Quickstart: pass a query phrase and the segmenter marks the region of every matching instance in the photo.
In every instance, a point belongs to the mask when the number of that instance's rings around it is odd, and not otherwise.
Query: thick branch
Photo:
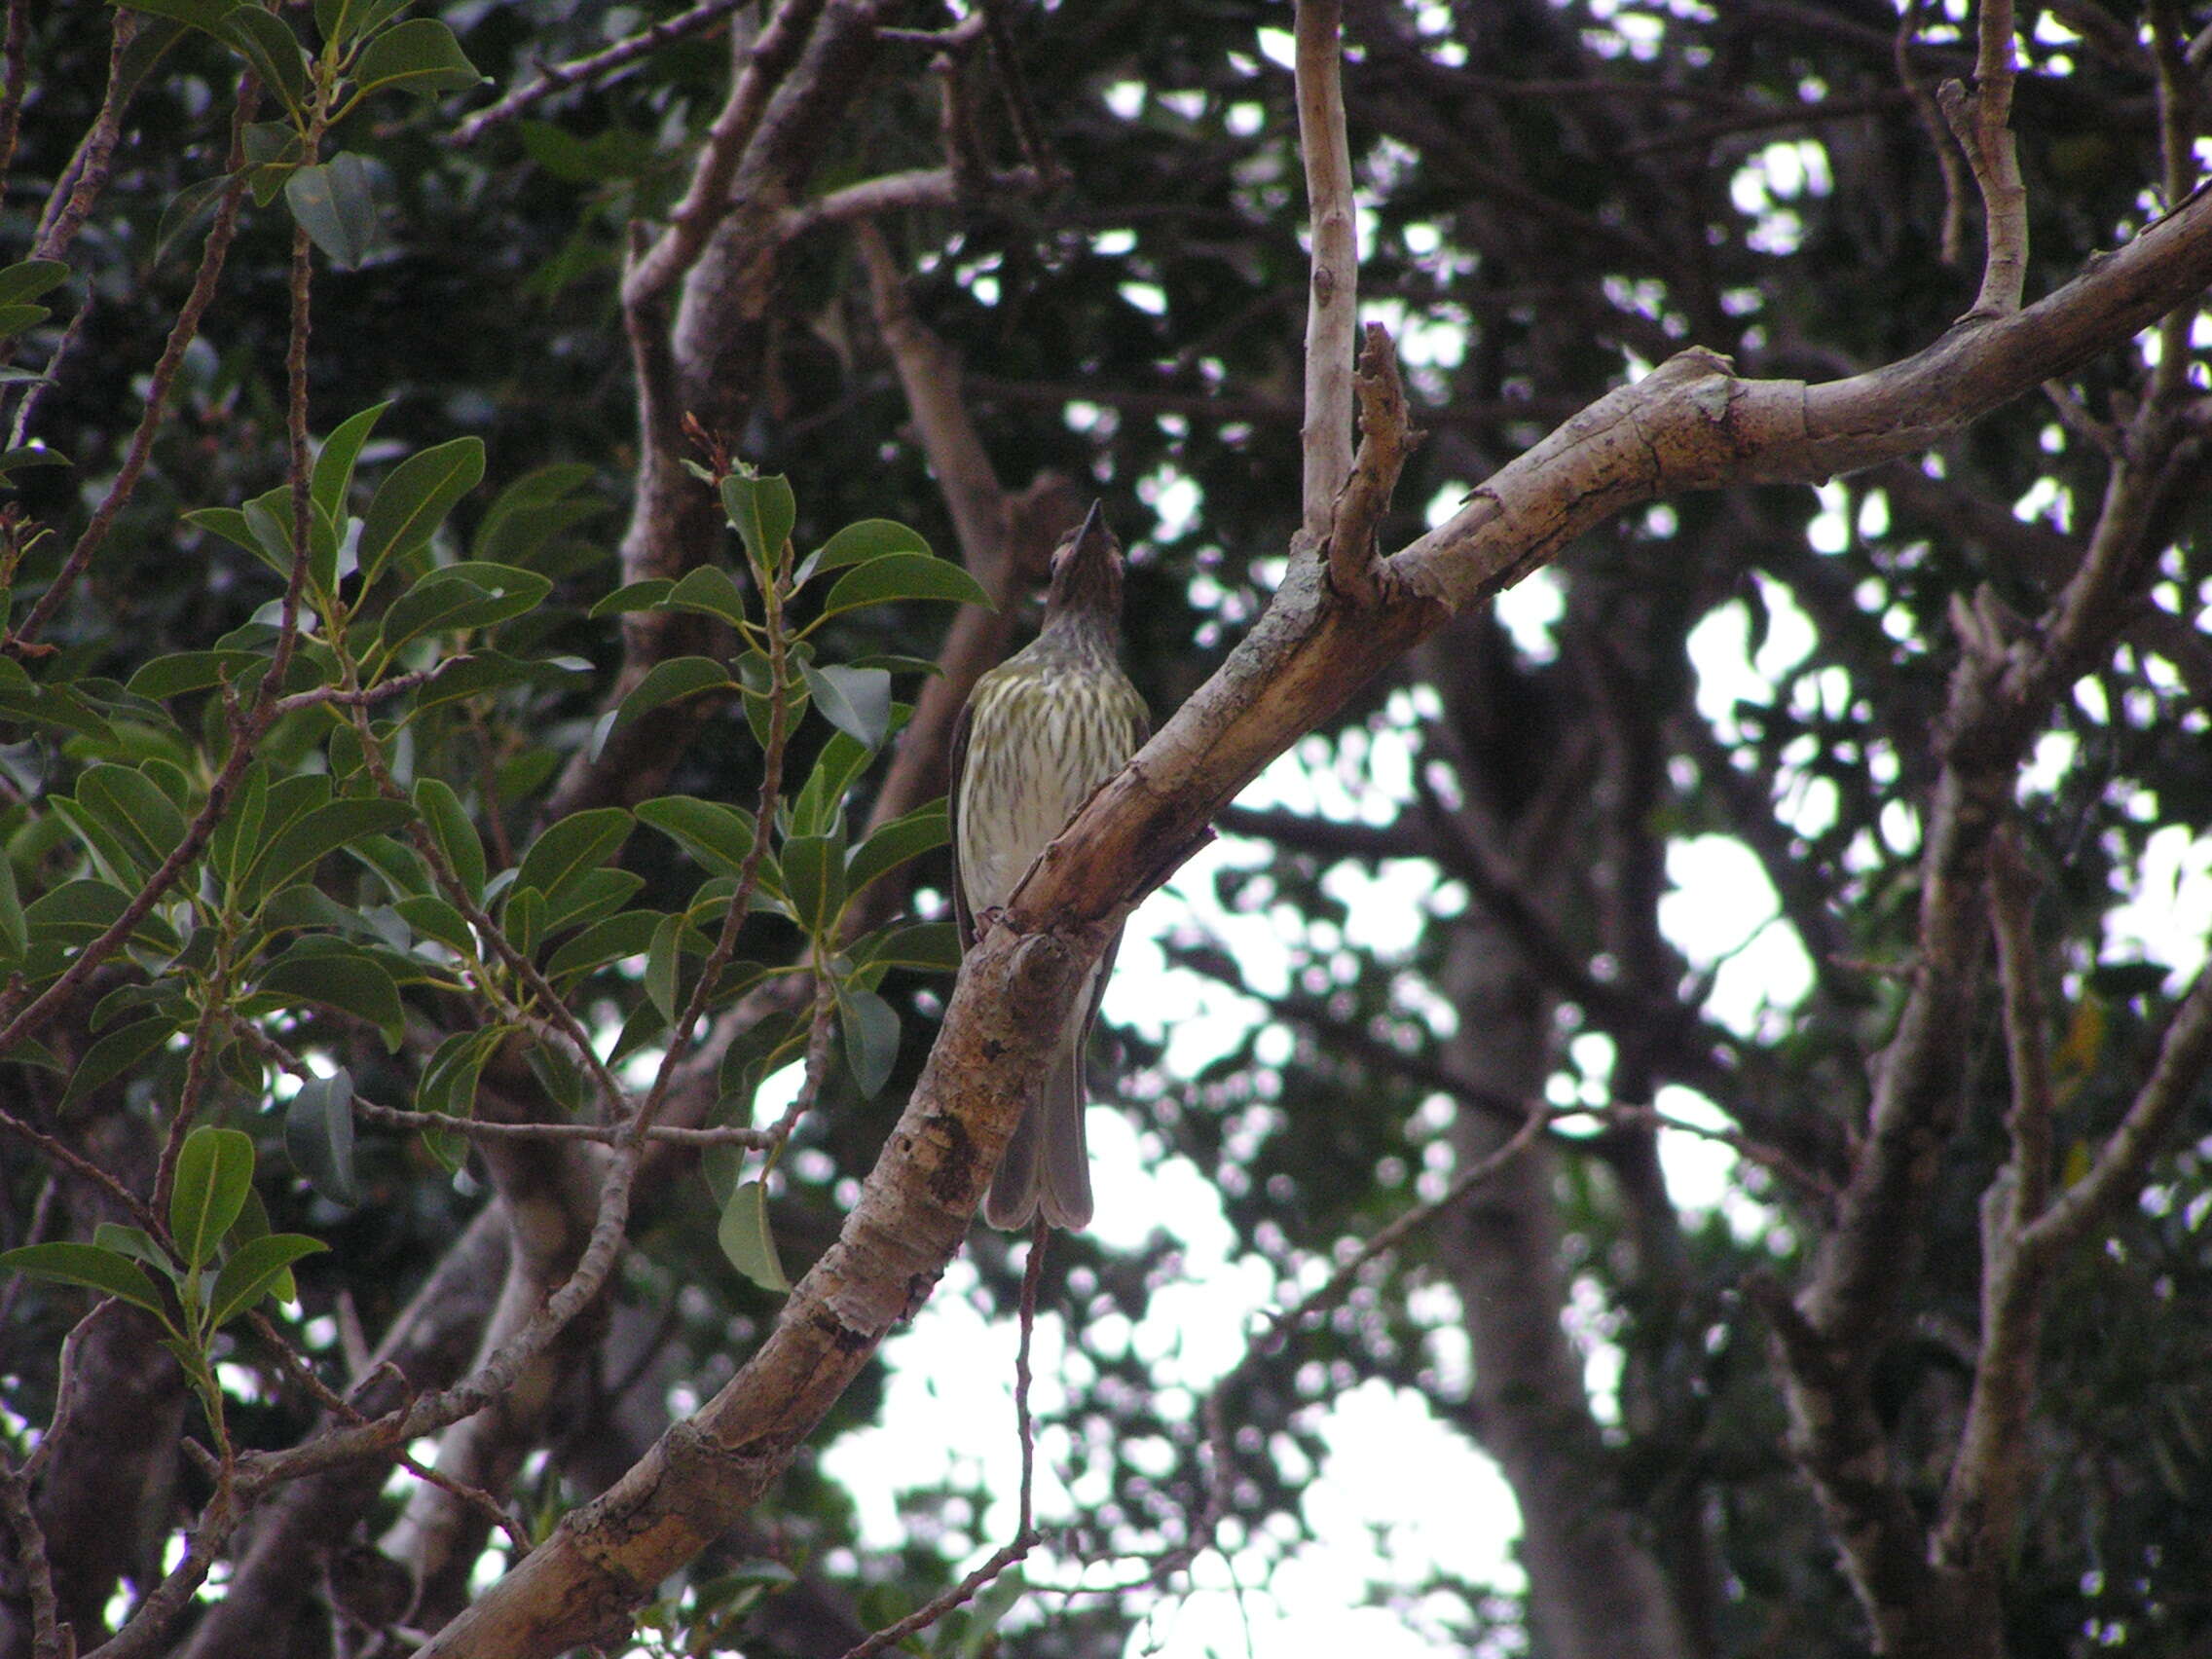
[[[1494,476],[1460,513],[1388,561],[1406,580],[1401,597],[1365,610],[1325,603],[1319,563],[1295,559],[1273,604],[1227,663],[1085,807],[964,964],[935,1050],[841,1235],[797,1287],[770,1339],[714,1401],[671,1433],[608,1495],[581,1510],[424,1651],[483,1659],[543,1653],[626,1627],[626,1611],[746,1508],[780,1471],[890,1330],[925,1298],[955,1248],[1018,1115],[1042,1082],[1050,1046],[1087,971],[1128,909],[1198,844],[1209,821],[1260,769],[1451,613],[1518,579],[1608,514],[1665,493],[1752,479],[1809,479],[1904,453],[2113,344],[2212,280],[2212,196],[2208,194],[2050,298],[2015,316],[1960,330],[1907,363],[1831,386],[1741,382],[1711,352],[1688,352],[1598,404]]]

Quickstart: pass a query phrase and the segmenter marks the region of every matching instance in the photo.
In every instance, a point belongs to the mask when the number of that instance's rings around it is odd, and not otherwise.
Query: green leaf
[[[286,1105],[283,1131],[286,1153],[295,1168],[319,1194],[349,1207],[358,1200],[354,1162],[355,1127],[352,1113],[353,1087],[350,1073],[342,1067],[330,1076],[307,1079]]]
[[[223,174],[195,183],[176,194],[165,207],[157,228],[149,263],[157,268],[166,264],[180,242],[212,217],[216,204],[233,181],[231,175]]]
[[[840,818],[848,791],[868,760],[870,752],[849,734],[839,732],[826,744],[806,781],[790,808],[789,827],[793,834],[826,833]]]
[[[480,1072],[507,1034],[504,1026],[456,1033],[443,1041],[425,1065],[418,1084],[414,1106],[420,1111],[465,1118],[471,1115]]]
[[[786,1293],[792,1288],[780,1263],[766,1214],[763,1187],[757,1180],[739,1184],[722,1211],[718,1229],[718,1242],[734,1268],[754,1284],[773,1293]]]
[[[266,1234],[240,1246],[223,1265],[209,1298],[210,1328],[217,1328],[248,1309],[288,1276],[291,1266],[305,1257],[327,1250],[328,1246],[312,1236],[287,1234]]]
[[[644,984],[646,995],[665,1022],[672,1022],[676,1017],[681,977],[681,949],[684,921],[681,914],[669,914],[657,925],[648,945]]]
[[[376,232],[377,220],[368,166],[357,154],[342,151],[325,163],[296,169],[284,182],[285,200],[295,218],[338,270],[357,270],[367,258]]]
[[[255,858],[248,874],[249,899],[276,891],[313,870],[324,856],[368,836],[392,830],[412,821],[415,815],[410,803],[381,798],[344,798],[313,808],[283,827]]]
[[[137,1264],[126,1255],[94,1245],[78,1242],[55,1241],[17,1248],[0,1254],[0,1268],[50,1280],[85,1286],[121,1299],[167,1319],[154,1283]]]
[[[209,1261],[244,1206],[253,1179],[255,1157],[252,1140],[241,1131],[202,1124],[187,1134],[177,1161],[168,1216],[172,1237],[188,1267],[200,1268]]]
[[[28,949],[30,940],[27,920],[21,903],[12,861],[0,848],[0,952],[9,957],[19,957]]]
[[[106,818],[103,812],[66,796],[55,796],[49,802],[52,812],[73,830],[92,856],[96,867],[116,885],[133,889],[143,884],[149,872],[137,863],[135,839]]]
[[[25,907],[24,917],[33,939],[48,939],[70,944],[84,944],[102,934],[121,917],[131,902],[132,894],[107,881],[81,877],[49,890]]]
[[[227,42],[229,38],[220,25],[240,0],[116,0],[128,9],[150,15],[171,18],[202,29]]]
[[[901,1025],[898,1014],[885,999],[871,990],[840,985],[837,990],[840,1028],[847,1060],[863,1095],[873,1097],[888,1081],[899,1053]]]
[[[630,910],[594,922],[561,945],[545,965],[546,976],[556,981],[599,969],[610,962],[646,954],[663,920],[661,913],[647,910]]]
[[[437,889],[426,861],[412,845],[385,834],[376,834],[349,844],[345,850],[375,872],[397,903],[417,898],[435,896]]]
[[[557,897],[548,897],[543,926],[548,936],[566,929],[590,924],[621,908],[645,886],[645,878],[629,870],[605,866],[584,870],[579,876],[564,885]]]
[[[464,958],[474,957],[480,947],[464,916],[441,896],[420,895],[396,900],[392,908],[418,936],[437,941]]]
[[[135,849],[149,870],[157,867],[186,839],[187,823],[170,798],[145,774],[133,768],[104,763],[88,768],[79,781],[76,796],[88,810],[103,815],[112,828],[134,838]]]
[[[32,259],[12,264],[0,270],[0,304],[15,304],[34,301],[65,280],[70,273],[70,267],[63,261],[48,259]]]
[[[926,539],[908,526],[887,519],[866,519],[842,528],[803,562],[795,579],[800,583],[820,571],[867,562],[896,553],[913,553],[930,556],[932,551]]]
[[[447,702],[482,694],[532,682],[548,681],[590,672],[591,665],[578,658],[521,659],[479,645],[472,647],[466,659],[456,661],[413,694],[413,710],[408,719]]]
[[[715,565],[703,565],[691,571],[674,585],[663,602],[667,607],[717,615],[736,627],[747,618],[744,593],[726,570]]]
[[[961,959],[957,928],[952,922],[935,922],[910,925],[870,934],[853,945],[850,953],[854,961],[879,972],[893,967],[924,972],[957,972]]]
[[[720,481],[719,494],[730,526],[738,532],[756,569],[770,569],[779,558],[795,521],[795,502],[788,481],[782,476],[746,477],[733,474]]]
[[[754,816],[743,809],[687,795],[654,797],[638,804],[635,817],[678,842],[697,863],[714,873],[736,876],[756,836]]]
[[[831,666],[818,668],[802,662],[799,669],[817,709],[835,726],[873,752],[888,736],[891,713],[891,675],[883,670]]]
[[[195,650],[160,656],[148,661],[133,674],[127,687],[134,695],[160,700],[212,688],[226,681],[241,691],[250,691],[272,660],[266,653],[246,650]]]
[[[568,499],[593,477],[593,467],[583,462],[552,463],[531,471],[503,488],[480,522],[470,554],[473,559],[526,566],[554,537],[574,525],[606,511],[610,503],[593,498]]]
[[[883,825],[852,852],[846,867],[850,889],[856,893],[892,869],[949,842],[949,817],[945,801],[939,799]]]
[[[664,603],[674,591],[676,584],[671,578],[655,577],[630,583],[618,588],[596,603],[589,610],[588,615],[592,620],[626,611],[655,608]]]
[[[382,645],[387,652],[395,652],[421,634],[490,626],[535,609],[552,589],[550,578],[512,567],[468,562],[443,567],[426,573],[388,607],[383,622]]]
[[[457,793],[440,779],[424,777],[417,783],[414,801],[439,852],[472,899],[481,904],[488,868],[482,840]]]
[[[600,868],[614,858],[632,830],[631,814],[620,807],[606,807],[575,813],[549,828],[523,853],[518,869],[517,886],[537,888],[550,903],[558,900],[568,885],[588,871]]]
[[[545,907],[542,894],[534,887],[516,886],[509,889],[499,918],[511,944],[524,956],[534,955],[542,934]]]
[[[830,933],[844,903],[846,895],[842,838],[830,835],[795,835],[786,840],[781,851],[784,891],[795,922],[810,933],[818,936]]]
[[[258,974],[254,988],[262,997],[275,999],[278,1006],[305,1000],[361,1018],[378,1028],[388,1051],[396,1051],[404,1038],[405,1018],[396,981],[382,960],[363,949],[321,937],[303,939]]]
[[[174,1021],[164,1016],[151,1016],[107,1033],[90,1047],[73,1069],[60,1106],[63,1113],[162,1049],[178,1029]]]
[[[306,110],[310,94],[307,63],[299,41],[287,23],[253,4],[234,8],[220,19],[215,32],[242,52],[263,80],[295,114]]]
[[[353,78],[362,95],[392,88],[424,96],[471,89],[485,79],[465,55],[449,25],[432,18],[416,18],[401,22],[368,43],[354,64]]]
[[[391,406],[388,400],[368,407],[346,420],[327,436],[316,455],[311,479],[312,497],[335,524],[344,522],[354,468],[359,455],[381,416]]]
[[[656,708],[708,690],[728,690],[734,683],[725,665],[715,659],[695,656],[672,658],[654,665],[621,702],[608,728],[609,733]]]
[[[418,453],[397,465],[375,492],[363,519],[357,556],[364,583],[372,582],[389,559],[405,555],[426,544],[453,506],[481,481],[485,468],[485,449],[480,437],[461,437]]]
[[[993,609],[989,597],[964,568],[941,559],[909,553],[895,553],[849,570],[832,587],[821,612],[823,619],[861,607],[906,601],[936,601],[973,604]]]
[[[103,1221],[94,1228],[93,1242],[95,1246],[136,1260],[166,1274],[169,1270],[168,1256],[147,1232],[137,1227]]]

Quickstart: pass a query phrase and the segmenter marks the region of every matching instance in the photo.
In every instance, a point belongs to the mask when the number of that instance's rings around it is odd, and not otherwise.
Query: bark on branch
[[[1894,366],[1828,385],[1743,381],[1714,353],[1690,350],[1593,406],[1492,478],[1454,518],[1385,561],[1396,594],[1369,609],[1329,603],[1319,562],[1296,559],[1272,607],[1225,665],[1092,799],[1044,858],[998,926],[967,956],[935,1050],[838,1240],[796,1287],[773,1334],[731,1382],[600,1499],[585,1507],[424,1651],[429,1655],[539,1655],[627,1628],[627,1611],[757,1498],[893,1328],[926,1298],[954,1249],[1023,1105],[1041,1083],[1051,1040],[1087,971],[1127,909],[1168,874],[1217,813],[1260,769],[1457,608],[1481,601],[1556,556],[1573,537],[1618,510],[1674,492],[1753,480],[1809,482],[1919,450],[1964,423],[2119,342],[2212,281],[2212,194],[2195,200],[2054,295],[2009,317],[1957,328],[1928,350]]]

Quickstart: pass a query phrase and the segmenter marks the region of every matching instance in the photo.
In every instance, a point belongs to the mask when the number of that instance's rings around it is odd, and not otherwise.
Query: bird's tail
[[[1073,1230],[1087,1226],[1094,1214],[1085,1125],[1086,1094],[1082,1043],[1071,1041],[1054,1059],[1041,1098],[1024,1111],[985,1198],[984,1218],[992,1227],[1016,1231],[1027,1229],[1041,1206],[1046,1220],[1054,1227]]]

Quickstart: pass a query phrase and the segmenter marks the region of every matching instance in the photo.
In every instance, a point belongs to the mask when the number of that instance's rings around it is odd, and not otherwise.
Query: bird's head
[[[1047,626],[1061,615],[1087,615],[1114,624],[1121,611],[1124,566],[1120,544],[1104,521],[1102,502],[1094,502],[1083,523],[1063,536],[1051,558],[1051,580],[1046,612]]]

